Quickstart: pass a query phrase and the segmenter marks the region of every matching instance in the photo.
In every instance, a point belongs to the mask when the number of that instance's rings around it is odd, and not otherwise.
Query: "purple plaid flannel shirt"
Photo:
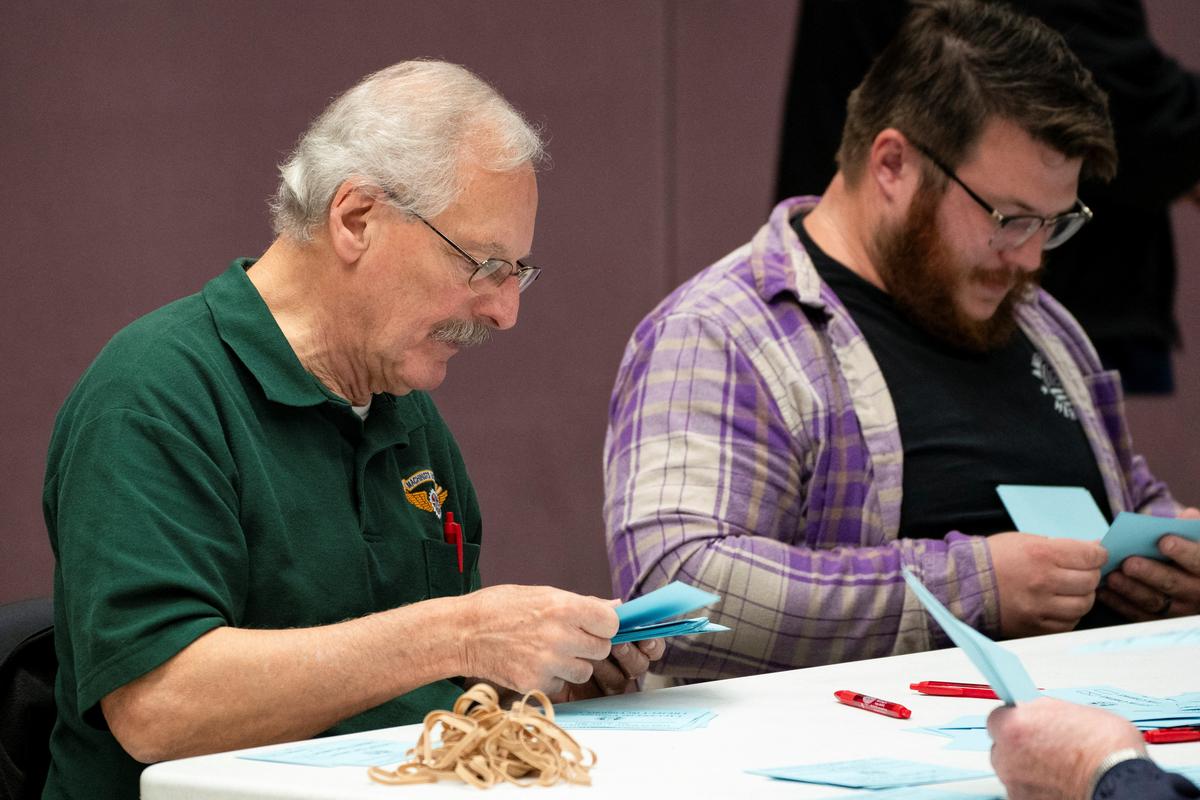
[[[791,216],[816,204],[813,197],[781,202],[753,240],[676,289],[637,327],[623,357],[612,398],[605,451],[606,517],[609,555],[615,589],[626,599],[679,579],[722,596],[711,618],[734,629],[731,633],[671,639],[659,670],[677,679],[708,679],[877,657],[947,646],[949,641],[905,587],[899,569],[907,566],[960,618],[988,634],[998,632],[998,596],[985,538],[950,532],[942,539],[899,539],[903,451],[891,397],[866,340],[832,290],[821,281],[790,224]],[[1125,509],[1172,516],[1179,507],[1131,449],[1117,374],[1103,370],[1086,335],[1061,306],[1041,291],[1018,306],[1020,326],[1058,374],[1095,454],[1114,514]]]

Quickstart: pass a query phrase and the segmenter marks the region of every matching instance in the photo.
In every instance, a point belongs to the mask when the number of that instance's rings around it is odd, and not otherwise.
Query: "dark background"
[[[447,381],[434,395],[465,453],[485,514],[484,581],[546,583],[603,596],[610,593],[601,514],[601,450],[611,383],[626,339],[639,319],[677,283],[749,238],[769,211],[797,3],[793,0],[606,0],[602,4],[535,0],[375,2],[145,0],[97,3],[9,3],[0,15],[0,390],[9,406],[0,423],[0,602],[50,593],[53,565],[39,506],[45,451],[55,412],[82,371],[112,334],[137,317],[177,297],[196,291],[237,256],[259,254],[272,240],[265,201],[276,187],[276,166],[325,103],[367,73],[405,58],[430,56],[462,63],[484,76],[549,135],[553,166],[540,177],[541,204],[533,253],[546,271],[522,304],[520,324],[485,347],[454,358]],[[1200,208],[1175,208],[1181,278],[1178,306],[1186,344],[1176,361],[1178,392],[1171,398],[1130,403],[1134,442],[1183,500],[1200,504],[1200,280]],[[1147,0],[1152,29],[1166,50],[1200,69],[1200,1]]]

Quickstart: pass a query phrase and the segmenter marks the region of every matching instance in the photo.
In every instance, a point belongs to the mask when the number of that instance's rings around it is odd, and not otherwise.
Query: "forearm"
[[[709,610],[713,621],[732,627],[733,633],[671,640],[663,664],[664,673],[683,678],[728,677],[925,650],[944,644],[944,636],[906,591],[899,568],[913,569],[957,616],[984,630],[998,626],[998,612],[990,563],[982,540],[954,534],[950,540],[900,540],[878,546],[813,549],[754,535],[729,535],[720,537],[699,536],[645,564],[639,592],[647,591],[675,578],[721,595],[723,602]]]
[[[164,664],[104,697],[101,708],[115,737],[132,756],[146,763],[263,744],[308,738],[349,717],[429,683],[464,672],[463,598],[441,598],[327,626],[290,630],[257,630],[218,628],[201,637]]]

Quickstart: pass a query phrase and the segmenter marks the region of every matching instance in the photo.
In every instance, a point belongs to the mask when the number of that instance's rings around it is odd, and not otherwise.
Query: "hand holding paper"
[[[1125,512],[1118,514],[1111,527],[1102,526],[1104,517],[1091,494],[1081,487],[1001,485],[996,488],[1007,511],[1019,530],[1059,538],[1068,538],[1093,541],[1098,540],[1109,553],[1109,558],[1102,571],[1106,575],[1119,567],[1124,558],[1135,555],[1162,561],[1166,559],[1156,545],[1163,535],[1172,533],[1194,542],[1200,542],[1200,519],[1159,517]]]
[[[664,587],[623,604],[616,609],[620,625],[617,635],[612,638],[613,644],[663,637],[730,630],[725,626],[711,623],[706,616],[680,620],[666,619],[717,602],[720,597],[677,581]]]
[[[1108,554],[1098,543],[1064,538],[1050,538],[1030,533],[1006,532],[991,535],[987,540],[996,582],[999,603],[1001,634],[1010,638],[1061,632],[1073,629],[1092,606],[1100,579],[1100,569]]]
[[[1109,574],[1099,597],[1104,603],[1131,620],[1141,621],[1171,616],[1189,616],[1200,614],[1200,541],[1192,541],[1182,536],[1165,535],[1157,540],[1157,548],[1167,560],[1163,561],[1139,557],[1124,559],[1118,568]],[[1196,519],[1178,519],[1176,523],[1195,523]]]

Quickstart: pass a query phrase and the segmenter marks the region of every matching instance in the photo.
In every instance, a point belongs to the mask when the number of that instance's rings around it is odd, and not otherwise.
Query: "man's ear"
[[[337,189],[331,201],[327,222],[330,241],[333,249],[342,261],[348,264],[356,262],[370,244],[371,234],[370,220],[372,211],[378,211],[380,204],[374,195],[349,181],[344,181]]]
[[[875,184],[883,204],[903,210],[907,208],[920,185],[921,175],[920,153],[902,132],[894,128],[887,128],[877,134],[870,149],[867,168],[869,179]]]

